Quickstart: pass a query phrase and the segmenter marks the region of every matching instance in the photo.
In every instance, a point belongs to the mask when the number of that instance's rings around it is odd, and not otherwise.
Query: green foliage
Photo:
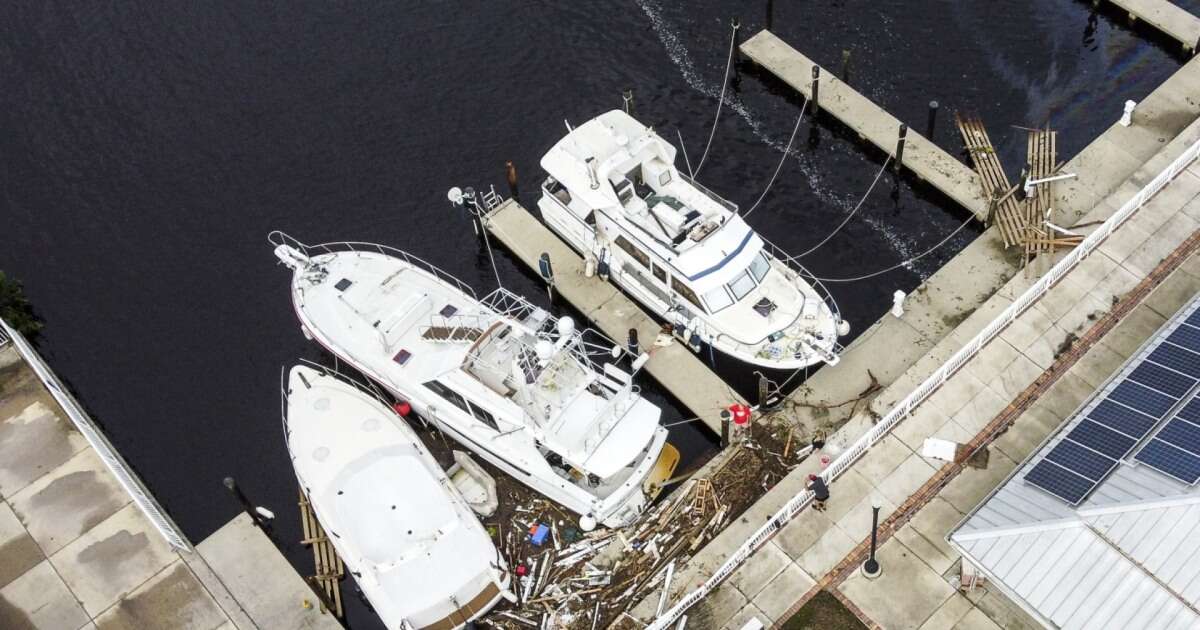
[[[0,316],[11,326],[23,334],[28,335],[34,335],[41,329],[42,323],[37,320],[28,301],[24,296],[21,282],[6,276],[4,272],[0,271]]]

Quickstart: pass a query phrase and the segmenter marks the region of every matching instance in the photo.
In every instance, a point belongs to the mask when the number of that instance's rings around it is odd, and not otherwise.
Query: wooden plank
[[[979,175],[914,130],[908,129],[902,167],[907,168],[971,212],[982,221],[987,219],[988,203],[981,190]],[[819,91],[820,110],[836,118],[889,155],[895,156],[900,121],[826,70],[822,68]],[[742,44],[740,52],[806,96],[810,98],[812,69],[816,64],[769,31],[763,30]]]
[[[334,605],[333,614],[340,619],[344,614],[343,602],[339,583],[344,574],[344,565],[318,520],[302,487],[299,491],[299,504],[303,536],[302,543],[310,546],[313,554],[314,562],[314,579],[326,595],[326,599]],[[322,612],[326,610],[325,601],[321,601]]]
[[[1021,215],[1023,211],[1018,202],[1010,195],[1006,194],[1012,187],[981,120],[975,117],[964,118],[956,114],[955,121],[980,180],[984,197],[989,200],[989,205],[995,204],[991,219],[998,227],[1007,247],[1019,243],[1025,223]]]

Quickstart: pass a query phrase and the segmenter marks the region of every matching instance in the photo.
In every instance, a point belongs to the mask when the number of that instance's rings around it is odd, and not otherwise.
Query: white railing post
[[[94,450],[118,482],[163,538],[176,550],[189,553],[193,552],[194,548],[171,518],[166,513],[80,405],[22,334],[0,319],[0,337],[7,337],[71,420],[76,428]]]
[[[1200,155],[1200,140],[1186,150],[1069,253],[931,375],[827,467],[821,474],[827,483],[832,482],[879,440],[995,337],[1093,251],[1135,212]],[[805,490],[794,497],[744,543],[699,587],[686,595],[668,611],[647,626],[647,630],[664,630],[689,608],[710,592],[749,557],[767,539],[812,500],[812,492]]]

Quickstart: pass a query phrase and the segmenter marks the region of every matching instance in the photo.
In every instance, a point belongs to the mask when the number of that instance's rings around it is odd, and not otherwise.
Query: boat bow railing
[[[716,201],[725,208],[735,214],[738,212],[738,207],[732,202],[722,197],[682,172],[678,172],[679,176],[685,181]]]
[[[342,241],[311,245],[302,242],[279,230],[274,230],[268,236],[268,241],[275,246],[285,245],[295,249],[309,258],[322,254],[330,254],[342,252],[365,252],[381,254],[398,258],[414,267],[427,271],[438,279],[453,285],[461,292],[475,298],[475,292],[470,286],[448,272],[416,256],[392,247],[374,243],[349,241]]]

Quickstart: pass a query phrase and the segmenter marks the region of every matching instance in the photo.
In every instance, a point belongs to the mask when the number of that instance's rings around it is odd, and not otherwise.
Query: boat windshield
[[[740,301],[743,298],[755,287],[755,282],[748,270],[744,271],[728,284],[729,289],[733,294],[735,299]]]
[[[764,253],[761,250],[756,256],[750,265],[749,270],[757,282],[761,282],[769,270],[770,266],[769,262]]]
[[[715,313],[733,304],[734,301],[726,290],[725,286],[721,285],[705,293],[703,297],[705,303],[711,313]]]

